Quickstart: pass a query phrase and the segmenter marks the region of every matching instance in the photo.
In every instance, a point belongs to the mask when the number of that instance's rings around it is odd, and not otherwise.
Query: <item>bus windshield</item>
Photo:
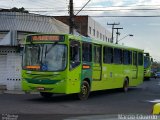
[[[23,69],[33,70],[44,71],[61,71],[65,69],[66,68],[67,60],[67,49],[66,45],[54,43],[55,44],[34,44],[26,45],[25,48],[23,59]]]
[[[150,58],[148,57],[144,57],[144,68],[146,68],[150,66]]]

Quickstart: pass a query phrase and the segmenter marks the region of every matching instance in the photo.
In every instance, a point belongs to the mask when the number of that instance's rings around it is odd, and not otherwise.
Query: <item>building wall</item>
[[[88,19],[88,36],[89,36],[96,39],[108,42],[110,42],[111,38],[111,32],[110,32],[97,22],[90,17]]]
[[[100,40],[110,42],[111,38],[111,33],[107,30],[101,25],[96,21],[91,18],[92,17],[86,16],[76,16],[74,19],[75,27],[77,31],[78,32],[84,36],[89,37]],[[66,24],[69,25],[69,17],[67,16],[57,16],[53,17],[56,18],[56,19],[61,21]]]
[[[87,25],[88,27],[88,17],[86,16],[77,16],[75,17],[74,18],[74,25],[76,29],[76,31],[80,34],[84,36],[87,36],[88,37],[87,31],[88,29]],[[69,16],[54,16],[54,18],[68,25],[69,25]]]
[[[1,85],[6,85],[7,89],[10,90],[20,90],[21,88],[20,82],[21,80],[21,55],[17,52],[17,48],[16,47],[4,46],[2,47],[1,45],[0,50],[0,79],[1,77],[0,82]]]

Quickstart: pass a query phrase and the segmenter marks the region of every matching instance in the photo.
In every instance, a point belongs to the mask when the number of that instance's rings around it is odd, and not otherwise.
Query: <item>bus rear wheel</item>
[[[51,98],[53,94],[54,93],[44,92],[40,92],[40,95],[45,98]]]
[[[90,86],[88,82],[87,81],[83,81],[83,84],[82,82],[80,93],[78,95],[79,99],[82,100],[87,100],[90,93]]]

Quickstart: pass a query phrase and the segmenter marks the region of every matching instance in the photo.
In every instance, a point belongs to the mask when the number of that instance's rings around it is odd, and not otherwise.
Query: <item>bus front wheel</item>
[[[90,86],[88,82],[87,81],[83,81],[83,84],[82,82],[80,93],[78,95],[79,99],[82,100],[87,100],[90,93]]]
[[[40,92],[40,95],[45,98],[51,98],[53,94],[54,93],[44,92]]]

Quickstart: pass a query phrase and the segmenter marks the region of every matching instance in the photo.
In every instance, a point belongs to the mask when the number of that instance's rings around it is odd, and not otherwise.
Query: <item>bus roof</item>
[[[109,46],[123,49],[127,49],[139,51],[143,52],[144,50],[136,48],[126,46],[112,43],[107,42],[95,39],[93,39],[89,37],[79,36],[72,35],[66,34],[69,35],[69,38],[83,41],[88,42],[94,43],[97,44],[102,44],[106,46]]]

